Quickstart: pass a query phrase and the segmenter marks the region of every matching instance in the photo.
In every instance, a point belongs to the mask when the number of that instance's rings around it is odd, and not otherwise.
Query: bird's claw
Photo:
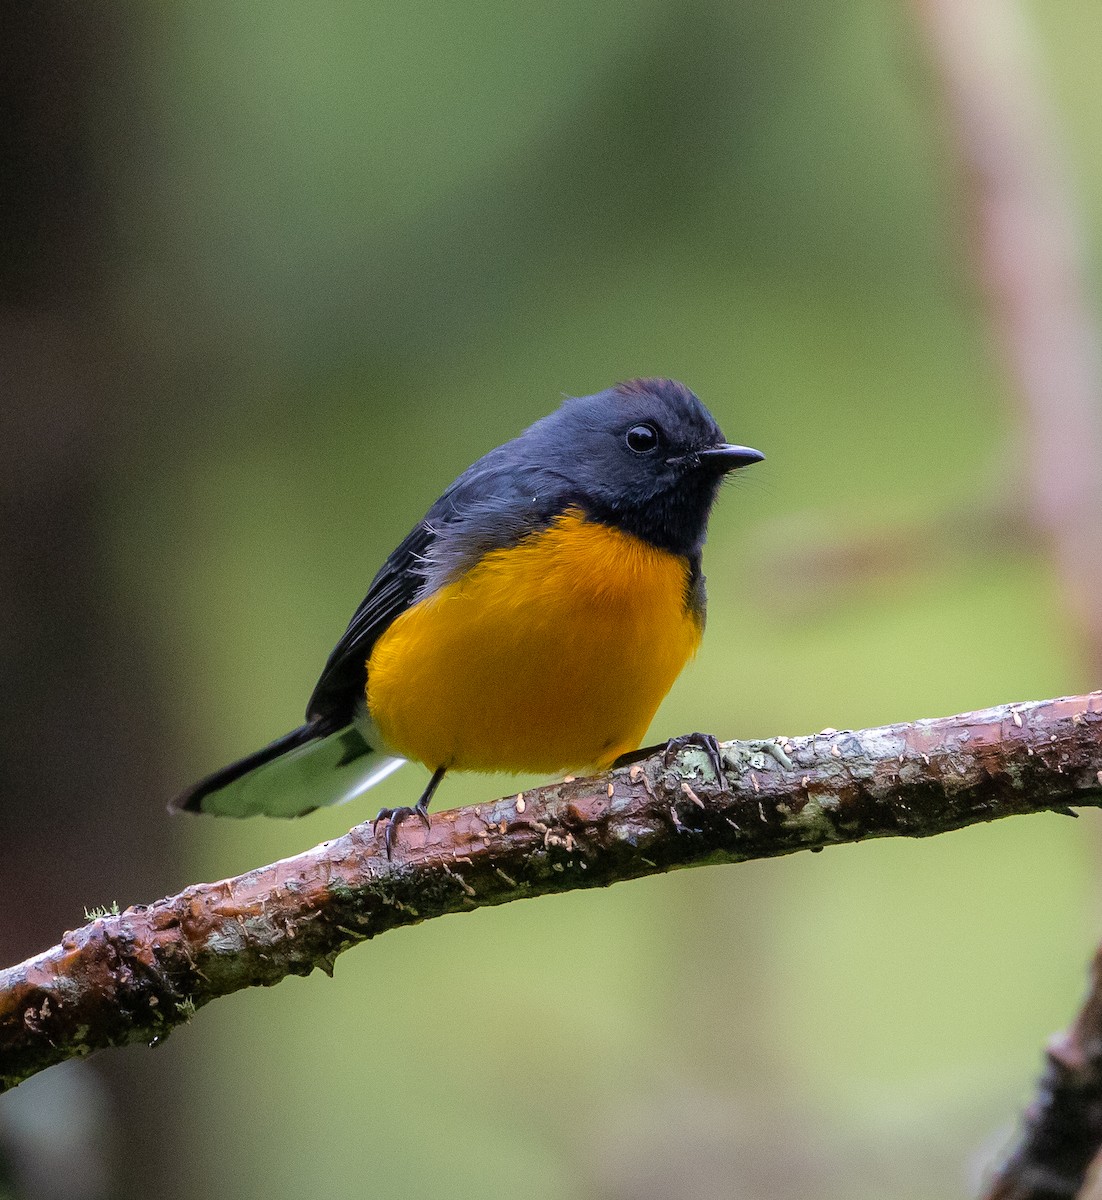
[[[696,732],[675,737],[667,743],[664,752],[664,760],[667,767],[672,765],[678,754],[687,747],[694,747],[704,751],[715,773],[718,784],[724,791],[728,787],[721,750],[717,739],[711,734]]]
[[[388,861],[392,860],[392,844],[393,832],[402,821],[413,815],[417,815],[427,829],[431,828],[431,820],[426,807],[419,803],[414,806],[402,806],[395,808],[382,808],[373,821],[373,835],[378,837],[378,827],[383,821],[387,822],[384,837],[384,845]]]

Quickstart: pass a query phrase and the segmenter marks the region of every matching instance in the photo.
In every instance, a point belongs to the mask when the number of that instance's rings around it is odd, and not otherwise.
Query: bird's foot
[[[612,769],[618,769],[650,757],[661,752],[665,766],[672,766],[679,752],[688,747],[698,748],[705,753],[721,788],[726,790],[727,784],[722,753],[717,739],[712,735],[697,732],[678,736],[665,743],[644,747],[626,753],[618,757],[612,764]]]
[[[426,829],[431,828],[431,820],[427,810],[427,803],[423,798],[414,806],[402,806],[395,808],[382,808],[373,821],[373,833],[377,838],[379,825],[383,822],[387,822],[384,834],[384,845],[388,861],[392,860],[392,846],[394,830],[407,818],[414,815],[419,817]]]
[[[669,740],[664,749],[665,766],[672,766],[678,754],[686,748],[692,747],[703,750],[716,776],[717,783],[725,792],[728,788],[721,749],[716,738],[710,734],[696,732],[678,736]]]

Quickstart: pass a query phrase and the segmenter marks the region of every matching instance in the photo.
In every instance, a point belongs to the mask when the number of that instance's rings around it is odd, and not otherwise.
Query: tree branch
[[[1037,1098],[1025,1113],[1020,1140],[994,1176],[983,1200],[1068,1200],[1081,1194],[1088,1171],[1102,1144],[1102,947],[1098,949],[1092,965],[1090,992],[1070,1029],[1052,1039],[1048,1047],[1046,1068],[1039,1082]]]
[[[598,778],[569,780],[491,803],[438,813],[429,832],[411,821],[401,827],[394,863],[388,862],[368,823],[295,857],[216,883],[195,885],[172,897],[93,920],[41,955],[0,973],[0,1091],[51,1065],[104,1047],[159,1040],[214,998],[320,968],[330,974],[339,953],[384,931],[437,916],[544,894],[609,884],[688,866],[759,859],[879,836],[923,837],[1005,816],[1102,803],[1102,691],[1085,696],[1003,706],[970,714],[854,732],[834,731],[765,743],[735,742],[724,745],[725,780],[718,781],[705,750],[689,746],[673,756],[660,752]]]

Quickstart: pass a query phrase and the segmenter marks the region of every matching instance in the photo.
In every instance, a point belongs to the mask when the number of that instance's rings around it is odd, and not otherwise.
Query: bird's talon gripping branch
[[[692,747],[703,750],[715,774],[717,782],[721,789],[726,791],[728,787],[721,750],[717,739],[711,734],[697,732],[674,737],[665,746],[664,759],[667,766],[672,766],[680,752],[687,748]]]
[[[373,835],[377,837],[378,827],[384,820],[388,822],[384,836],[384,843],[388,861],[392,860],[392,845],[393,833],[397,826],[408,817],[415,814],[419,817],[427,830],[431,829],[431,819],[428,812],[428,806],[435,791],[446,773],[446,767],[439,767],[433,774],[428,785],[415,805],[381,809],[373,821]]]
[[[416,814],[421,820],[427,830],[431,828],[431,819],[425,807],[419,803],[414,806],[401,806],[397,808],[382,808],[373,821],[373,835],[378,836],[378,827],[383,821],[387,822],[384,837],[384,844],[388,861],[392,859],[392,844],[393,834],[398,825],[408,817]]]

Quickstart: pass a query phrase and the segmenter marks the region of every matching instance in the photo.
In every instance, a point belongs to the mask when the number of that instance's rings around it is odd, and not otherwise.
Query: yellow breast
[[[444,587],[400,615],[376,642],[368,662],[367,700],[369,713],[392,751],[430,766],[482,771],[553,772],[607,764],[640,744],[658,705],[701,640],[701,617],[688,608],[689,563],[623,532],[587,520],[572,509],[545,530],[508,549],[491,551],[461,579]]]

